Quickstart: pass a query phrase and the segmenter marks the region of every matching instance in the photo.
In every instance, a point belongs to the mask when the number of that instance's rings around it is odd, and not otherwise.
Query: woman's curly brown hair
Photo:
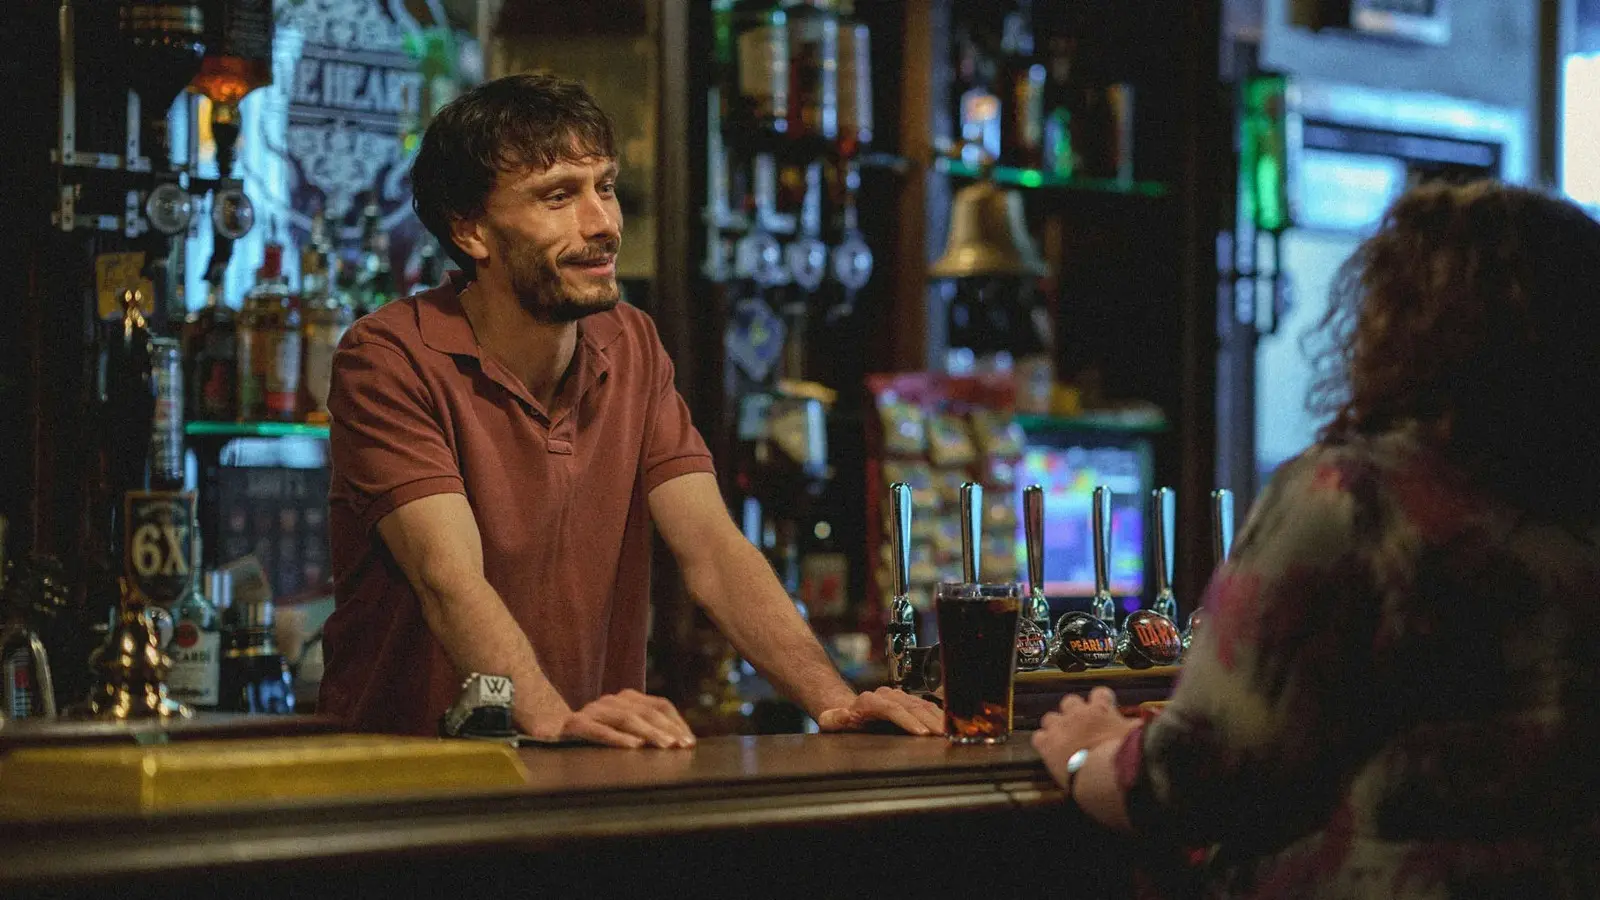
[[[1428,184],[1408,191],[1386,214],[1378,230],[1343,267],[1320,332],[1326,348],[1317,356],[1312,408],[1333,416],[1320,435],[1324,441],[1380,433],[1415,420],[1436,436],[1438,448],[1489,488],[1528,510],[1592,522],[1600,511],[1600,224],[1570,202],[1530,190],[1489,182],[1462,185]]]

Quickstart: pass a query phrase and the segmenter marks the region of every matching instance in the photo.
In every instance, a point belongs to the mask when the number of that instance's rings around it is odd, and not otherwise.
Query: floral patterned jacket
[[[1536,520],[1487,495],[1422,444],[1414,427],[1379,436],[1314,446],[1277,472],[1201,601],[1208,614],[1168,707],[1121,745],[1117,771],[1134,822],[1141,834],[1207,850],[1201,872],[1207,897],[1600,897],[1600,529],[1583,532]]]

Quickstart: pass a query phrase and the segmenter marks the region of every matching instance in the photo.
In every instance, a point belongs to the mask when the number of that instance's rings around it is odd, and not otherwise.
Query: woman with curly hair
[[[1600,897],[1600,451],[1600,225],[1572,204],[1536,192],[1486,182],[1417,187],[1398,200],[1345,268],[1322,332],[1329,340],[1315,397],[1330,418],[1315,444],[1276,472],[1202,601],[1209,613],[1169,705],[1146,725],[1119,716],[1110,690],[1066,700],[1033,738],[1051,771],[1089,818],[1164,846],[1199,848],[1198,886],[1210,897]]]

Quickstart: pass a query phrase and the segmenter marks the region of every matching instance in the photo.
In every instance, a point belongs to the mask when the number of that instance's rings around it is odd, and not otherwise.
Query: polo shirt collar
[[[466,356],[482,362],[480,348],[459,296],[471,283],[460,271],[450,271],[446,282],[419,295],[417,299],[418,327],[423,344],[436,351],[455,356]],[[582,365],[598,374],[609,370],[609,361],[604,351],[622,332],[620,316],[612,311],[589,316],[578,322],[580,343],[592,353],[584,353]]]

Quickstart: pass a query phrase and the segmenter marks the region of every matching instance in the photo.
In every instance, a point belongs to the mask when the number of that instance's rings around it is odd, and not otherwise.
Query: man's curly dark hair
[[[442,248],[470,279],[476,276],[476,263],[455,242],[451,231],[454,220],[480,214],[498,176],[530,167],[544,169],[561,160],[579,161],[588,157],[616,158],[613,124],[580,83],[545,74],[526,73],[507,76],[476,86],[442,107],[426,130],[411,172],[414,211]]]
[[[1319,334],[1326,343],[1317,358],[1312,408],[1332,417],[1320,435],[1324,441],[1385,431],[1416,420],[1444,454],[1492,491],[1525,509],[1564,520],[1594,523],[1600,514],[1600,224],[1573,203],[1536,191],[1485,181],[1461,185],[1429,184],[1410,190],[1388,210],[1379,228],[1343,267]]]

